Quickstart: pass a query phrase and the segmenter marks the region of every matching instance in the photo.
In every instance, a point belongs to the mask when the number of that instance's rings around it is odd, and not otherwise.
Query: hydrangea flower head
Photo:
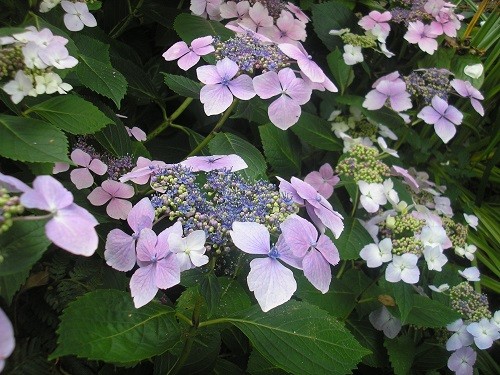
[[[460,125],[462,123],[463,115],[460,111],[453,106],[449,105],[446,101],[437,96],[432,99],[431,105],[423,108],[416,116],[420,118],[426,123],[434,126],[437,135],[442,139],[444,143],[448,143],[456,133],[456,125]]]
[[[33,83],[31,79],[20,69],[16,74],[14,79],[5,84],[2,88],[8,95],[10,95],[11,99],[14,104],[18,104],[26,96],[33,90]]]
[[[171,46],[168,50],[161,55],[167,61],[172,61],[178,59],[178,66],[182,69],[186,71],[198,63],[200,59],[200,57],[216,51],[213,45],[213,36],[204,36],[206,37],[197,38],[192,41],[189,47],[184,41],[180,41]]]
[[[28,208],[34,208],[50,212],[54,215],[47,223],[45,227],[45,232],[48,238],[56,245],[65,250],[78,255],[89,256],[93,254],[97,248],[98,242],[98,237],[94,227],[98,224],[97,220],[86,210],[74,203],[72,194],[58,181],[50,176],[37,176],[33,182],[33,188],[28,190],[22,194],[20,200],[23,205]]]
[[[364,61],[364,57],[361,51],[362,51],[362,47],[360,46],[354,46],[349,44],[345,44],[347,45],[344,45],[344,49],[343,58],[346,65],[354,65],[356,64]]]
[[[382,108],[388,100],[392,109],[398,112],[410,109],[412,106],[410,95],[406,90],[406,83],[401,79],[398,78],[393,80],[389,79],[383,79],[374,83],[374,89],[367,94],[362,106],[370,110],[374,110]]]
[[[247,75],[243,74],[235,78],[239,69],[237,64],[228,58],[225,58],[217,62],[215,66],[212,65],[202,66],[196,69],[198,79],[205,84],[200,92],[200,100],[204,105],[205,112],[208,116],[223,113],[231,104],[233,100],[233,96],[243,100],[248,100],[255,96],[251,78]]]
[[[181,223],[175,223],[178,224],[166,229],[157,236],[154,231],[148,228],[143,229],[140,237],[137,242],[137,261],[139,268],[135,271],[130,280],[130,287],[135,307],[138,308],[144,306],[153,299],[159,289],[167,289],[180,283],[180,268],[176,256],[169,249],[168,241],[170,237],[174,233],[182,230]]]
[[[492,346],[494,341],[500,339],[500,334],[499,329],[496,325],[491,323],[489,319],[483,318],[478,322],[470,323],[467,327],[467,331],[474,337],[474,342],[479,349],[487,349]]]
[[[338,251],[332,241],[324,234],[319,235],[315,227],[308,221],[296,215],[291,215],[280,225],[283,237],[285,241],[295,256],[302,259],[302,267],[305,277],[310,281],[312,285],[323,293],[328,291],[331,280],[331,269],[330,265],[337,265],[340,259]]]
[[[268,115],[273,124],[281,129],[286,130],[297,122],[301,113],[301,106],[309,101],[312,91],[310,87],[301,79],[296,77],[294,72],[289,68],[284,68],[278,72],[270,71],[258,76],[253,79],[253,83],[255,91],[260,98],[267,99],[277,95],[281,95],[268,107]]]
[[[261,224],[250,222],[234,222],[230,234],[232,240],[236,247],[248,254],[264,255],[264,258],[255,258],[250,263],[250,272],[247,278],[247,282],[250,290],[254,292],[257,301],[264,312],[266,312],[288,301],[296,290],[297,286],[292,271],[284,266],[281,262],[284,262],[294,267],[298,266],[299,262],[285,243],[281,236],[275,245],[270,246],[270,236],[269,232],[265,226]]]
[[[132,269],[136,262],[136,240],[140,238],[143,229],[147,228],[151,230],[155,216],[155,212],[150,200],[146,197],[133,206],[128,215],[127,220],[129,227],[133,230],[133,234],[129,235],[119,229],[115,229],[111,230],[107,237],[105,245],[104,257],[107,264],[117,270],[126,272]]]
[[[377,37],[380,41],[384,41],[388,36],[390,32],[390,26],[388,22],[392,17],[391,13],[388,11],[381,13],[377,11],[371,11],[368,15],[363,17],[358,23],[364,30],[371,31],[373,35]]]
[[[448,360],[447,365],[450,370],[454,371],[456,375],[473,375],[473,366],[476,361],[477,354],[472,348],[468,347],[463,347],[453,353]]]

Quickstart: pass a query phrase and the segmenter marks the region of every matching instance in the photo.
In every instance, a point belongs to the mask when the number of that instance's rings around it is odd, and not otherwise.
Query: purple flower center
[[[224,86],[228,86],[228,85],[230,81],[231,80],[226,77],[222,77],[221,80],[220,84]]]
[[[270,250],[268,254],[269,257],[273,259],[276,259],[280,257],[279,251],[278,251],[277,247],[273,245]]]

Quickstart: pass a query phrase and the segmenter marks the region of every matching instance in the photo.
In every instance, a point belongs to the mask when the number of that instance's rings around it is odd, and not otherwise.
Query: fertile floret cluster
[[[467,237],[468,233],[468,226],[458,223],[447,217],[442,217],[443,225],[445,229],[447,235],[452,243],[453,247],[460,247],[462,248],[466,246]]]
[[[464,316],[464,320],[471,322],[478,322],[483,318],[490,319],[492,315],[488,307],[488,300],[486,295],[476,292],[468,282],[463,282],[450,289],[450,299],[452,308]]]
[[[289,58],[274,44],[264,43],[251,33],[245,34],[237,34],[236,36],[225,41],[216,41],[215,46],[215,54],[216,60],[220,61],[226,57],[235,62],[241,71],[249,73],[272,71],[277,71],[285,67],[289,66]]]
[[[24,209],[19,200],[19,196],[11,196],[5,188],[0,188],[0,234],[4,233],[11,227],[13,223],[12,218],[23,213]]]
[[[152,177],[151,186],[160,193],[151,199],[157,215],[167,215],[172,220],[178,219],[183,225],[184,231],[188,233],[197,230],[204,230],[207,235],[207,242],[215,249],[225,248],[229,240],[229,232],[234,221],[249,222],[256,222],[264,225],[272,233],[278,232],[280,223],[297,211],[297,207],[292,202],[281,195],[274,184],[261,180],[253,182],[247,181],[241,176],[228,170],[218,170],[206,173],[206,182],[199,185],[195,174],[183,166],[177,165],[170,168],[162,169]]]
[[[346,158],[339,162],[337,166],[337,172],[341,175],[352,177],[356,181],[364,181],[368,183],[382,183],[385,178],[389,176],[389,167],[381,161],[377,159],[379,152],[374,148],[358,144],[353,146],[347,154]]]
[[[405,81],[407,90],[413,97],[423,101],[427,105],[429,105],[434,97],[437,96],[446,101],[448,100],[448,95],[451,90],[449,76],[452,73],[445,69],[431,68],[429,69],[425,69],[414,71],[407,76],[403,76],[403,80]]]

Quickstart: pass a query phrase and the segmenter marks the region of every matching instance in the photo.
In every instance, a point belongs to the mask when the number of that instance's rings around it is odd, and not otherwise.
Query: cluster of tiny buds
[[[442,220],[444,228],[448,237],[452,243],[453,247],[465,247],[467,239],[468,233],[468,226],[458,223],[447,217],[442,217]]]
[[[14,79],[15,75],[17,71],[25,69],[24,58],[21,46],[14,46],[0,49],[0,80],[7,78]]]
[[[252,74],[258,72],[277,71],[290,65],[288,57],[274,44],[263,43],[258,39],[250,34],[240,34],[225,41],[214,41],[216,60],[221,60],[226,57],[235,62],[239,67],[241,72]]]
[[[378,129],[378,127],[367,120],[363,119],[364,120],[357,121],[355,122],[355,126],[354,128],[347,131],[347,134],[351,136],[352,138],[365,137],[372,139],[375,139],[377,135]]]
[[[396,255],[401,255],[407,253],[414,254],[418,256],[422,254],[422,243],[419,239],[414,236],[406,236],[408,237],[403,237],[392,240],[393,249],[392,247],[392,253]]]
[[[20,203],[18,196],[11,196],[6,189],[0,187],[0,234],[5,232],[12,226],[13,222],[12,218],[16,216],[21,215],[24,211],[24,207]]]
[[[362,180],[368,183],[381,183],[390,175],[390,168],[384,163],[377,159],[380,153],[374,148],[356,144],[346,153],[347,157],[338,163],[336,169],[338,174],[351,177],[357,182]]]
[[[401,4],[401,7],[396,7],[391,9],[392,21],[398,23],[403,23],[408,26],[409,22],[432,20],[432,16],[424,10],[424,6],[428,0],[398,0],[397,2]]]
[[[407,76],[403,76],[403,80],[405,81],[408,92],[415,98],[423,101],[425,105],[429,105],[431,102],[433,97],[437,96],[446,101],[448,100],[448,95],[451,90],[449,76],[452,73],[445,69],[432,68],[428,69],[424,69],[412,72]]]
[[[492,315],[489,309],[487,296],[476,292],[468,282],[463,282],[450,289],[450,300],[452,308],[463,316],[464,320],[471,322],[478,322],[483,318],[490,319]]]
[[[121,176],[131,171],[135,165],[133,159],[130,155],[126,155],[121,157],[108,157],[101,161],[108,165],[107,173],[110,179],[117,181]]]
[[[248,0],[251,6],[252,6],[256,3],[260,3],[266,8],[267,8],[269,15],[275,19],[278,19],[283,9],[286,9],[286,2],[282,0]],[[237,2],[243,1],[245,0],[237,0]]]
[[[377,38],[372,35],[360,35],[354,34],[350,32],[347,32],[340,35],[340,36],[345,44],[349,44],[353,46],[358,46],[364,48],[376,48],[377,46],[377,42],[376,44]]]

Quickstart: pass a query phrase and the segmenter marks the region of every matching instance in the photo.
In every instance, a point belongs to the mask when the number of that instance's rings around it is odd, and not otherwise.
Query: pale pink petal
[[[48,238],[57,246],[76,255],[91,256],[97,248],[98,244],[98,237],[95,228],[95,224],[89,221],[87,217],[81,215],[81,211],[87,211],[73,203],[72,205],[58,211],[56,215],[45,225],[45,232]]]
[[[210,44],[214,41],[212,36],[206,36],[204,37],[196,38],[191,42],[191,46],[193,50],[197,55],[202,56],[210,53],[215,51],[214,45]]]
[[[79,31],[83,29],[84,28],[84,24],[80,19],[79,17],[73,14],[65,14],[63,18],[65,26],[66,26],[68,30],[73,31]]]
[[[131,294],[133,298],[135,307],[139,308],[145,305],[151,301],[155,296],[159,288],[156,286],[155,265],[154,263],[151,264],[140,268],[135,271],[130,280],[130,286]]]
[[[149,228],[144,228],[141,232],[138,240],[136,248],[138,262],[139,261],[146,263],[151,262],[151,259],[156,257],[157,253],[155,248],[157,244],[157,236],[155,232]]]
[[[375,89],[376,90],[371,90],[366,96],[362,106],[370,110],[374,110],[379,109],[383,107],[388,97]]]
[[[112,180],[106,180],[101,185],[104,190],[114,197],[127,199],[133,197],[134,193],[134,188],[130,185],[116,181]]]
[[[197,77],[200,81],[201,82],[207,85],[213,85],[218,84],[220,83],[222,79],[217,70],[215,66],[211,65],[206,65],[199,67],[196,69]]]
[[[258,96],[263,99],[267,99],[277,95],[281,94],[282,90],[279,78],[277,72],[270,71],[263,74],[254,77],[253,82],[253,86]]]
[[[131,236],[118,229],[113,229],[108,234],[105,245],[104,257],[108,265],[117,270],[125,272],[131,270],[134,266],[136,262],[135,245],[135,239]]]
[[[220,77],[224,77],[228,80],[232,79],[238,72],[239,68],[237,64],[229,58],[225,57],[225,58],[221,60],[216,63],[216,69]]]
[[[70,169],[68,168],[70,167],[68,163],[56,162],[51,173],[56,174],[64,172]]]
[[[127,221],[130,227],[135,233],[139,233],[143,228],[152,228],[152,224],[154,220],[155,216],[155,211],[149,199],[150,198],[145,197],[138,202],[131,210],[127,218]]]
[[[142,142],[147,140],[147,136],[145,132],[141,129],[137,127],[132,127],[134,128],[130,129],[130,132],[134,138],[138,141]]]
[[[283,130],[287,129],[293,125],[298,122],[301,114],[301,107],[292,99],[284,95],[272,102],[268,109],[268,114],[271,121],[274,125]]]
[[[303,257],[311,247],[312,245],[316,244],[318,236],[316,228],[308,221],[296,215],[292,215],[280,225],[283,237],[286,244],[295,256],[299,257]]]
[[[485,114],[484,109],[482,105],[479,101],[480,100],[474,99],[476,98],[471,98],[471,104],[476,111],[476,112],[482,116]]]
[[[172,61],[177,59],[183,56],[189,52],[190,50],[186,43],[184,41],[180,41],[174,44],[162,54],[162,57],[167,61]]]
[[[317,242],[316,248],[323,256],[327,262],[334,266],[338,264],[340,260],[339,253],[336,247],[330,238],[322,233],[319,238]]]
[[[88,168],[95,173],[99,175],[104,175],[107,171],[107,165],[98,159],[93,159],[90,164]]]
[[[302,59],[307,58],[307,54],[306,56],[297,46],[287,43],[283,43],[278,45],[278,47],[284,54],[293,59],[298,60]]]
[[[429,38],[422,38],[418,43],[418,45],[422,51],[426,52],[431,55],[438,49],[438,43],[435,39]]]
[[[180,283],[180,267],[174,254],[169,254],[168,256],[162,259],[156,263],[156,286],[161,289],[167,289],[172,287]]]
[[[441,119],[437,121],[434,125],[435,131],[437,135],[441,138],[444,143],[446,143],[453,138],[456,133],[456,129],[454,125],[449,121],[445,118],[441,118]]]
[[[304,74],[313,82],[320,83],[324,81],[326,77],[324,73],[320,67],[313,61],[308,57],[302,58],[304,59],[297,60],[299,67]]]
[[[233,100],[233,96],[230,90],[225,86],[221,84],[216,84],[214,85],[210,84],[203,87],[200,92],[200,101],[204,104],[204,108],[205,112],[208,116],[213,115],[219,114],[225,111],[231,104]]]
[[[32,190],[30,187],[23,182],[18,179],[14,177],[5,175],[0,172],[0,187],[5,189],[9,192],[17,193],[18,192],[24,192]]]
[[[87,197],[90,202],[95,206],[101,206],[107,203],[112,197],[112,195],[106,191],[101,187],[96,187]]]
[[[192,67],[198,63],[200,59],[200,56],[195,53],[191,51],[190,51],[179,59],[177,63],[179,67],[185,71],[189,70]]]
[[[46,211],[54,212],[60,209],[67,207],[73,203],[73,195],[57,180],[50,176],[37,176],[33,182],[33,188],[26,191],[21,195],[20,200],[22,205],[28,208],[35,208]]]
[[[112,198],[109,204],[107,205],[106,210],[107,214],[112,218],[126,220],[128,214],[132,208],[132,203],[126,200],[117,198]]]
[[[461,124],[463,119],[463,115],[458,109],[453,106],[449,105],[445,113],[445,117],[451,122],[457,125]]]
[[[84,25],[88,27],[93,27],[97,26],[97,22],[94,16],[87,10],[87,12],[83,13],[80,14],[80,18]]]
[[[395,111],[398,112],[407,110],[411,108],[412,108],[412,106],[411,97],[409,93],[405,91],[401,92],[401,93],[391,96],[390,99],[391,108]]]
[[[336,212],[323,207],[313,209],[316,215],[326,227],[332,231],[336,239],[338,239],[344,229],[344,225],[342,219],[344,218],[340,214]]]
[[[15,347],[15,341],[14,332],[12,324],[3,310],[0,307],[0,359],[3,360],[11,355]],[[2,369],[0,366],[0,373]]]
[[[253,259],[250,263],[250,272],[247,278],[249,289],[254,292],[256,298],[262,310],[265,312],[290,300],[297,287],[292,271],[285,267],[275,259],[268,258]]]
[[[92,159],[90,155],[80,149],[75,149],[71,154],[70,156],[72,161],[79,166],[86,167],[88,167]]]
[[[417,115],[417,117],[421,118],[423,120],[428,124],[434,124],[443,116],[437,112],[432,106],[425,106]]]
[[[90,187],[94,183],[94,179],[92,175],[88,169],[86,168],[79,168],[72,170],[70,173],[70,178],[71,180],[78,190]]]
[[[252,222],[234,222],[232,226],[233,230],[229,232],[234,245],[244,252],[251,254],[268,254],[270,250],[270,237],[269,232],[264,225]]]
[[[305,104],[309,101],[311,97],[312,91],[310,87],[304,80],[299,78],[296,78],[285,87],[286,95],[290,96],[297,104],[301,105]]]
[[[320,252],[316,250],[311,250],[304,258],[302,262],[303,272],[304,270],[304,276],[310,281],[313,286],[324,294],[328,291],[331,280],[331,270],[330,265],[324,258]]]
[[[245,74],[243,74],[230,81],[228,84],[229,89],[234,96],[242,100],[248,100],[252,98],[256,95],[253,85],[251,77]]]

